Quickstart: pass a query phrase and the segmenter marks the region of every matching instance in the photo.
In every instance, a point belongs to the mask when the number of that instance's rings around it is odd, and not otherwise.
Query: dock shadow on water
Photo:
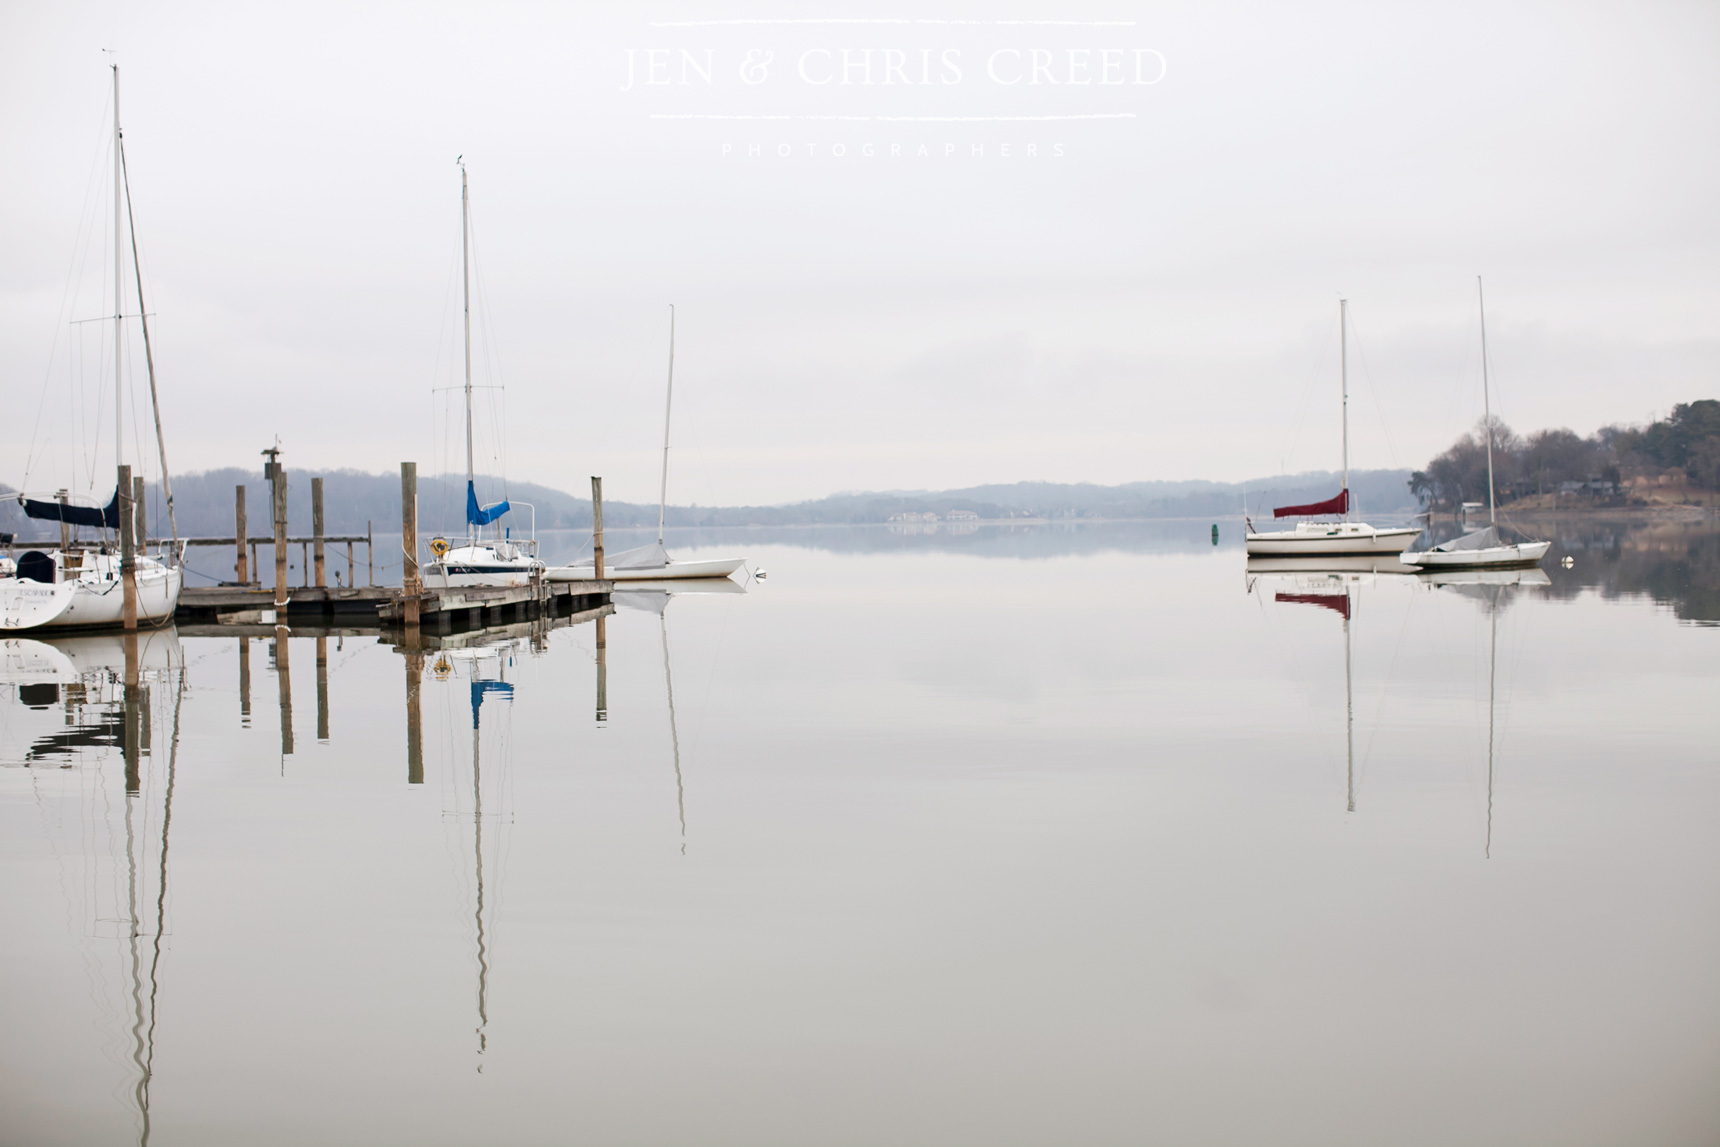
[[[1247,561],[1235,523],[1201,521],[911,534],[871,528],[741,531],[769,580],[618,590],[612,606],[454,632],[248,623],[0,642],[0,809],[8,928],[3,1088],[11,1139],[31,1143],[574,1142],[1693,1142],[1713,1139],[1719,953],[1720,533],[1711,522],[1559,522],[1542,570],[1431,576],[1386,563],[1315,566]],[[734,538],[688,534],[679,550],[728,549]]]

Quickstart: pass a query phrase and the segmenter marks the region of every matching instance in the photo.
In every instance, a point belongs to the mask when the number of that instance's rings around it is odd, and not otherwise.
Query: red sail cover
[[[1349,509],[1347,488],[1331,499],[1317,503],[1274,508],[1274,518],[1311,516],[1329,514],[1344,514]]]
[[[1302,603],[1316,605],[1339,613],[1346,619],[1351,618],[1349,594],[1340,595],[1311,593],[1304,594],[1284,593],[1276,593],[1274,598],[1276,602]]]

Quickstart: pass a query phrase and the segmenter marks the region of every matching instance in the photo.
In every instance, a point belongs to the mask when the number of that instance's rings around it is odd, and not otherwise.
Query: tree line
[[[1676,405],[1668,416],[1644,426],[1609,425],[1584,438],[1568,429],[1540,430],[1523,438],[1498,418],[1483,420],[1410,478],[1410,490],[1426,508],[1452,510],[1464,503],[1487,501],[1487,441],[1492,438],[1495,501],[1501,504],[1537,494],[1580,492],[1589,496],[1617,496],[1631,478],[1673,476],[1701,489],[1720,489],[1720,400],[1706,399]]]

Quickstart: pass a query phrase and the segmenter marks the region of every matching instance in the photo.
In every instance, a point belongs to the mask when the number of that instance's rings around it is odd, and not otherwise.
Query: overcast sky
[[[110,78],[102,48],[119,51],[127,147],[173,468],[248,464],[278,434],[292,470],[464,467],[447,387],[458,382],[458,168],[470,169],[481,293],[475,361],[481,392],[479,468],[575,490],[600,472],[611,498],[650,501],[656,494],[670,302],[678,307],[673,501],[708,503],[795,501],[845,489],[923,488],[1022,480],[1228,479],[1338,465],[1337,298],[1351,300],[1352,464],[1419,466],[1480,416],[1475,275],[1484,274],[1497,407],[1517,430],[1639,421],[1720,389],[1720,5],[1670,4],[782,3],[725,1],[700,5],[0,4],[0,387],[0,482],[41,488],[112,471],[111,428],[92,425],[109,325],[71,321],[111,313]]]

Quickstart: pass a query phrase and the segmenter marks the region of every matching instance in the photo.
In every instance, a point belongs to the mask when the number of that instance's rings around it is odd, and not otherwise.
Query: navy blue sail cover
[[[487,695],[494,693],[502,700],[513,701],[513,684],[501,681],[481,681],[473,680],[470,685],[473,726],[476,730],[480,724],[480,712],[483,701]]]
[[[114,497],[105,508],[85,507],[49,501],[26,498],[20,495],[19,500],[27,517],[34,519],[65,522],[69,524],[114,529],[119,529],[119,493],[116,487]]]
[[[474,482],[468,481],[467,518],[469,523],[480,526],[489,524],[510,510],[510,503],[505,499],[488,507],[480,508],[475,492]]]

